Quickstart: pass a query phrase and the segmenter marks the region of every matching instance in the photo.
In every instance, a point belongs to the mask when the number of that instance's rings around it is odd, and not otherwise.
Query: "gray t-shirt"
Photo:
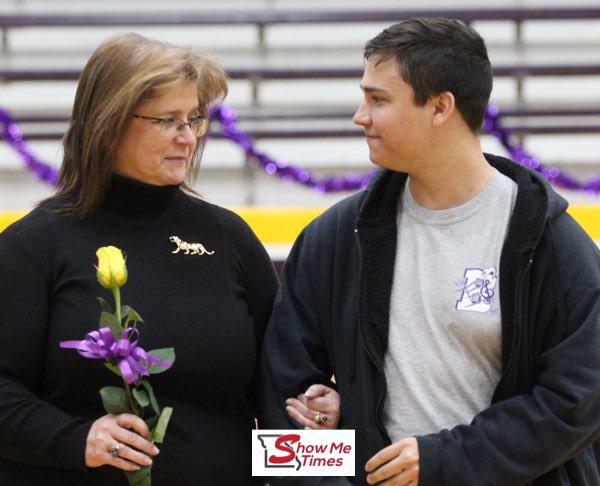
[[[398,240],[390,307],[389,344],[383,363],[388,387],[384,411],[384,425],[392,440],[397,441],[410,436],[432,433],[461,424],[469,424],[475,415],[489,406],[501,374],[501,323],[498,272],[501,252],[517,193],[517,184],[494,169],[494,174],[478,195],[462,205],[444,210],[430,210],[418,205],[411,195],[408,182],[400,199],[397,218]]]

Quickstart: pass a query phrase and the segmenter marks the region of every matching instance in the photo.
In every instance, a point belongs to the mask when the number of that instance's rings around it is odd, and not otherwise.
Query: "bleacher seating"
[[[270,153],[321,173],[368,169],[367,150],[359,130],[350,123],[353,111],[360,99],[361,49],[363,42],[394,21],[413,16],[431,15],[448,16],[468,21],[485,36],[495,71],[495,86],[492,99],[501,109],[505,122],[543,162],[567,168],[582,179],[591,172],[600,172],[600,65],[595,54],[599,45],[600,7],[592,5],[539,7],[535,2],[507,2],[483,7],[478,2],[460,2],[455,10],[439,2],[403,2],[402,9],[389,7],[398,3],[382,1],[369,8],[339,8],[349,2],[286,2],[267,0],[260,2],[204,2],[202,11],[190,2],[179,2],[186,10],[161,7],[161,2],[145,2],[145,12],[120,9],[102,11],[103,2],[92,0],[77,3],[82,12],[68,12],[60,1],[54,13],[43,12],[33,0],[14,0],[12,8],[0,10],[0,26],[3,42],[0,58],[0,106],[9,108],[22,125],[26,137],[40,158],[58,165],[60,158],[60,137],[65,128],[79,70],[95,46],[111,32],[132,30],[157,38],[195,45],[218,55],[231,77],[230,104],[239,112],[241,125]],[[207,147],[199,189],[206,197],[225,205],[328,205],[344,195],[322,195],[275,180],[255,169],[231,142],[219,139],[217,127],[213,127],[213,136]],[[31,182],[16,155],[0,143],[0,207],[21,209],[47,194],[50,189]],[[485,149],[503,153],[496,139],[484,136]],[[589,195],[568,194],[573,201],[589,201]]]

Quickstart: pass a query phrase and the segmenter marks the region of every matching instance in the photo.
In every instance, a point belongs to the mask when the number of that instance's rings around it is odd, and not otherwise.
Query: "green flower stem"
[[[121,288],[117,287],[112,289],[113,294],[115,302],[116,314],[117,320],[122,327],[121,302],[120,289]],[[128,401],[131,409],[134,414],[139,416],[139,413],[135,404],[135,401],[132,395],[131,389],[128,383],[123,379],[124,385]]]
[[[123,379],[126,393],[128,400],[131,409],[135,415],[140,416],[140,415],[135,404],[135,401],[132,395],[131,389],[128,383]]]
[[[121,288],[117,287],[112,289],[113,294],[115,302],[116,310],[116,316],[119,323],[122,327],[121,305],[121,300],[120,289]]]

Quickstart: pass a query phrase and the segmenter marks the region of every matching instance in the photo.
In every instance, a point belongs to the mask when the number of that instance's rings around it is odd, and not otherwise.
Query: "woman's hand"
[[[297,422],[304,426],[305,429],[336,429],[339,423],[340,415],[340,396],[336,391],[324,385],[317,384],[309,387],[304,394],[298,395],[298,398],[288,398],[286,401],[286,409],[289,416]]]
[[[140,417],[130,414],[109,415],[101,417],[93,423],[87,438],[85,456],[86,466],[93,468],[105,465],[110,465],[126,471],[134,471],[139,470],[141,466],[146,466],[152,464],[152,457],[159,453],[159,449],[146,439],[150,432],[145,422]]]

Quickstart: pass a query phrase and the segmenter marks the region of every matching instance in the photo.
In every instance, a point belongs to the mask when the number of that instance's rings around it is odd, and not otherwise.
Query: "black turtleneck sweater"
[[[92,422],[104,414],[98,390],[106,385],[121,385],[120,379],[105,368],[100,360],[85,359],[73,350],[62,350],[58,344],[64,340],[83,339],[86,333],[97,328],[100,310],[97,295],[112,303],[112,295],[96,283],[96,249],[112,244],[126,252],[129,278],[122,290],[122,303],[133,307],[144,318],[139,345],[147,350],[173,346],[177,357],[172,369],[150,378],[160,405],[175,408],[165,440],[153,465],[153,485],[251,485],[251,432],[254,414],[252,393],[256,358],[278,283],[268,255],[249,227],[234,213],[187,195],[176,186],[156,187],[115,175],[102,207],[92,216],[80,220],[52,212],[57,203],[45,204],[0,233],[0,485],[127,485],[122,471],[108,466],[87,470],[84,457],[86,439]],[[177,236],[186,242],[201,244],[214,255],[171,253],[177,248],[168,237]]]

